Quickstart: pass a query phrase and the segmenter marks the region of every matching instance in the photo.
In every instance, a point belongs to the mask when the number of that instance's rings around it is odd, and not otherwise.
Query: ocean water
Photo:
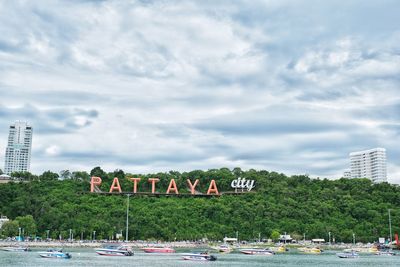
[[[217,256],[218,260],[214,262],[199,262],[182,260],[181,253],[190,251],[179,250],[173,254],[147,254],[136,249],[133,257],[112,257],[100,256],[95,253],[93,249],[66,249],[63,251],[72,253],[72,259],[46,259],[39,256],[38,252],[44,249],[35,249],[30,252],[12,252],[0,251],[0,267],[17,266],[27,266],[31,267],[40,266],[49,266],[53,267],[62,266],[105,266],[109,267],[116,266],[141,266],[145,267],[164,266],[169,267],[176,266],[180,267],[199,266],[244,266],[248,267],[265,266],[283,266],[288,267],[317,266],[382,266],[387,267],[396,266],[400,266],[400,256],[386,256],[364,255],[362,253],[358,259],[341,259],[336,256],[334,251],[328,251],[318,255],[306,255],[295,252],[291,252],[269,256],[247,255],[237,253],[223,254],[212,254]]]

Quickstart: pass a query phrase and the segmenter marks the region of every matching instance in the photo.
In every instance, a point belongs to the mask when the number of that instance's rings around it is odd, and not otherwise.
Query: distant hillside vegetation
[[[151,189],[147,179],[151,177],[161,178],[156,190],[164,194],[171,178],[175,178],[180,193],[189,192],[185,179],[200,180],[197,190],[206,194],[211,178],[216,180],[219,191],[231,191],[230,182],[238,177],[255,180],[254,192],[241,195],[225,195],[212,198],[132,196],[130,200],[130,216],[129,235],[131,239],[144,240],[150,239],[163,240],[196,240],[205,237],[212,240],[221,240],[226,236],[235,237],[237,231],[241,240],[258,239],[259,232],[262,238],[269,238],[274,230],[302,239],[305,232],[307,239],[316,238],[324,238],[328,241],[328,231],[337,242],[351,242],[354,232],[357,241],[370,242],[389,236],[388,209],[391,209],[393,232],[400,232],[400,187],[386,183],[372,184],[368,179],[347,179],[331,180],[312,179],[303,175],[289,177],[275,172],[221,168],[205,171],[175,172],[140,175],[125,174],[121,169],[111,173],[106,173],[97,166],[89,173],[63,171],[61,181],[56,173],[46,172],[39,176],[26,173],[12,174],[28,181],[0,184],[0,213],[15,221],[6,225],[2,231],[2,236],[17,235],[19,226],[25,229],[27,234],[45,237],[48,229],[51,237],[58,238],[60,233],[66,239],[71,228],[77,240],[81,235],[88,240],[96,230],[96,239],[108,239],[125,230],[126,206],[127,197],[123,195],[101,195],[90,193],[90,176],[100,176],[103,181],[101,190],[108,191],[114,177],[119,177],[123,191],[132,191],[133,183],[125,177],[142,177],[138,191],[148,193]],[[28,215],[33,215],[34,226],[26,224]]]

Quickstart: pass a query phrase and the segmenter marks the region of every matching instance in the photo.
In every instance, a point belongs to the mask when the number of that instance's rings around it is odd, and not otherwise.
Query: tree
[[[41,181],[46,181],[57,180],[59,177],[60,176],[56,173],[54,173],[50,171],[46,171],[41,175],[39,177]]]
[[[1,228],[2,235],[8,237],[12,237],[17,235],[18,233],[18,228],[19,226],[17,221],[16,221],[11,220],[4,223],[3,224]]]
[[[16,217],[15,221],[18,223],[19,227],[23,228],[24,230],[25,235],[31,235],[36,234],[37,230],[36,222],[35,221],[32,215],[25,215],[27,216],[22,216]]]
[[[90,171],[90,175],[92,176],[95,176],[103,178],[107,177],[107,173],[105,173],[99,166],[94,168]]]
[[[79,181],[90,181],[90,176],[87,172],[83,171],[73,171],[71,175],[71,179]]]
[[[70,179],[71,177],[71,172],[68,170],[62,170],[60,173],[60,178],[63,179]]]
[[[0,171],[0,175],[4,174],[1,168]]]
[[[280,237],[280,232],[277,230],[273,230],[271,234],[271,238],[273,241],[277,241]]]

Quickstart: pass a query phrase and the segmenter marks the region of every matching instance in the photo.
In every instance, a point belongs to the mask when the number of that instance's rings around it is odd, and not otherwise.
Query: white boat
[[[272,256],[276,253],[275,252],[268,249],[250,248],[248,249],[241,249],[240,252],[247,255],[259,255]]]
[[[18,247],[5,247],[0,249],[0,250],[12,252],[25,252],[30,251],[29,247],[24,247],[20,246]]]
[[[335,254],[340,258],[358,258],[359,256],[357,252],[355,251],[350,251],[352,252],[347,252],[339,253]]]
[[[232,251],[232,248],[229,246],[224,244],[217,247],[217,248],[219,252],[224,253],[228,253]]]
[[[184,255],[182,256],[183,260],[201,261],[216,261],[217,259],[216,257],[207,253],[190,253],[186,254],[182,254]]]
[[[393,251],[389,250],[381,250],[383,251],[379,251],[374,254],[374,255],[385,256],[394,256],[396,255]]]
[[[134,253],[131,248],[131,247],[124,245],[112,245],[104,248],[98,249],[95,250],[98,255],[105,256],[133,256],[134,254]]]
[[[39,252],[40,257],[45,258],[55,258],[70,259],[72,257],[70,253],[66,253],[62,252],[62,250],[53,249],[49,249],[48,251],[43,252]]]

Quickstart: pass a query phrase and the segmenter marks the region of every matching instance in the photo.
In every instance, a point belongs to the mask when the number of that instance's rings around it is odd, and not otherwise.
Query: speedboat
[[[50,249],[44,252],[39,252],[40,257],[45,258],[55,258],[70,259],[72,257],[70,253],[65,253],[60,249]]]
[[[149,253],[175,253],[175,250],[173,248],[169,247],[145,247],[147,248],[142,248],[144,252]]]
[[[5,247],[0,249],[2,250],[12,252],[25,252],[30,251],[29,247],[24,247],[20,246],[18,247]]]
[[[187,254],[183,254],[182,259],[183,257],[183,260],[201,261],[216,261],[217,259],[218,258],[212,255],[207,254],[209,253],[189,253]]]
[[[134,254],[134,253],[131,248],[131,247],[124,245],[111,245],[104,248],[97,249],[95,250],[98,255],[105,256],[133,256]]]
[[[268,249],[250,248],[248,249],[241,249],[240,252],[247,255],[259,255],[272,256],[276,253],[275,252]]]
[[[269,247],[269,248],[268,250],[276,252],[281,253],[288,251],[288,250],[289,249],[284,246],[279,246],[275,247]]]
[[[222,245],[221,245],[217,248],[219,252],[224,253],[228,253],[232,251],[232,248],[229,246],[224,244]]]
[[[339,253],[335,254],[340,258],[358,258],[359,256],[357,252],[355,251],[350,251],[352,252],[347,252]]]
[[[393,251],[389,250],[381,250],[383,251],[379,251],[374,254],[374,255],[385,256],[394,256],[396,255]]]
[[[314,247],[301,247],[303,248],[298,248],[299,251],[307,254],[320,254],[322,252],[321,249]]]

